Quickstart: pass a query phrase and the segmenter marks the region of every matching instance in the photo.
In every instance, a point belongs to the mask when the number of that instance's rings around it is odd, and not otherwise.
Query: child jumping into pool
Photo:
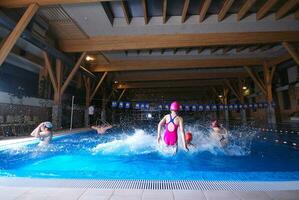
[[[96,130],[98,134],[105,134],[107,131],[108,130],[114,127],[116,125],[112,125],[106,121],[101,119],[98,119],[97,122],[97,124],[99,120],[99,123],[102,123],[95,126],[91,126],[92,129]]]
[[[51,122],[42,122],[40,125],[35,128],[31,134],[31,136],[33,136],[40,139],[39,147],[40,146],[48,145],[51,142],[53,134],[52,131],[53,126]]]
[[[219,141],[219,143],[221,146],[222,147],[226,147],[228,143],[228,132],[225,128],[221,126],[217,120],[213,120],[215,121],[212,121],[211,126],[212,130],[211,134],[212,138],[216,140],[217,141]]]
[[[96,130],[98,134],[105,134],[107,130],[111,129],[112,127],[113,129],[113,126],[109,124],[102,124],[104,125],[91,126],[92,129]]]
[[[158,133],[157,140],[158,144],[161,140],[161,138],[162,126],[165,125],[164,141],[167,147],[171,147],[175,148],[175,153],[177,152],[178,140],[178,129],[180,129],[181,136],[184,148],[187,150],[189,150],[186,143],[185,136],[183,120],[178,114],[179,108],[180,106],[178,102],[175,101],[171,103],[170,109],[171,113],[167,115],[165,115],[158,125]]]

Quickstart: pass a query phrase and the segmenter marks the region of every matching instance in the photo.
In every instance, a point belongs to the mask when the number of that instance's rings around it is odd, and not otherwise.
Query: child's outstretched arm
[[[181,117],[179,121],[179,126],[182,139],[184,148],[189,151],[186,141],[185,136],[184,125],[183,120]]]
[[[38,136],[41,131],[41,127],[43,126],[43,123],[40,123],[32,132],[30,135],[35,137],[39,137]]]
[[[164,116],[162,120],[159,122],[158,127],[157,133],[158,131],[157,139],[157,143],[158,141],[158,144],[161,139],[161,133],[162,127],[166,122],[166,116]]]

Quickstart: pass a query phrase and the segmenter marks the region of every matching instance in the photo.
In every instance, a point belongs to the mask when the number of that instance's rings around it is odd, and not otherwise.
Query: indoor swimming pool
[[[166,151],[164,147],[157,144],[155,130],[145,129],[130,129],[122,130],[117,128],[104,135],[99,135],[93,131],[89,131],[57,137],[48,147],[39,147],[37,141],[26,144],[10,145],[2,148],[0,152],[0,177],[21,177],[67,179],[137,180],[194,180],[229,181],[282,181],[299,180],[299,150],[290,146],[275,141],[279,139],[298,141],[298,134],[280,136],[276,133],[264,133],[248,128],[230,130],[229,146],[222,148],[210,138],[207,129],[186,126],[193,134],[193,145],[188,152],[180,148],[177,154],[173,156]]]

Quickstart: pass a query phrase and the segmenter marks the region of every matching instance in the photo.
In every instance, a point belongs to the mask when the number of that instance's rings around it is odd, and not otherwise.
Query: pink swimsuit
[[[176,115],[173,119],[170,114],[170,120],[169,122],[165,124],[165,129],[164,140],[166,144],[166,145],[171,146],[176,145],[177,141],[177,130],[179,126],[180,125],[175,124],[174,121],[174,120],[177,116]],[[168,125],[171,123],[173,123],[174,127],[174,130],[173,131],[169,131],[168,129]]]

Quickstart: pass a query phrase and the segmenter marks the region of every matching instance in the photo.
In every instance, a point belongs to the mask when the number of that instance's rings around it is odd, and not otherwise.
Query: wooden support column
[[[5,39],[0,48],[0,66],[2,65],[9,53],[20,36],[25,29],[28,24],[31,20],[34,15],[37,11],[39,7],[36,3],[32,3],[34,4],[30,4],[29,6],[17,24],[11,33]]]
[[[268,103],[267,116],[267,122],[270,124],[276,124],[276,121],[275,110],[272,106],[273,99],[272,88],[272,81],[274,74],[275,68],[276,70],[276,65],[271,68],[273,69],[270,69],[269,63],[265,62],[264,62],[263,66],[264,72],[264,78],[266,93],[266,99]]]
[[[297,64],[299,65],[299,55],[297,51],[296,53],[296,50],[291,44],[287,42],[283,42],[282,44],[284,47],[288,52]]]
[[[62,70],[61,61],[56,60],[56,71],[55,75],[51,65],[50,59],[47,53],[44,52],[45,66],[49,74],[50,78],[54,91],[54,104],[52,108],[52,121],[54,128],[55,129],[59,129],[61,128],[62,112],[61,100],[60,89],[62,77]]]
[[[56,78],[57,90],[54,95],[54,104],[59,105],[57,104],[61,104],[61,95],[62,97],[61,90],[62,81],[63,71],[62,64],[61,60],[57,59],[56,60]]]
[[[61,103],[62,99],[61,88],[63,76],[63,68],[61,60],[57,59],[56,60],[56,85],[57,89],[55,93],[54,94],[54,104],[52,108],[52,122],[54,127],[56,127],[56,129],[61,129],[62,127],[62,105]]]

